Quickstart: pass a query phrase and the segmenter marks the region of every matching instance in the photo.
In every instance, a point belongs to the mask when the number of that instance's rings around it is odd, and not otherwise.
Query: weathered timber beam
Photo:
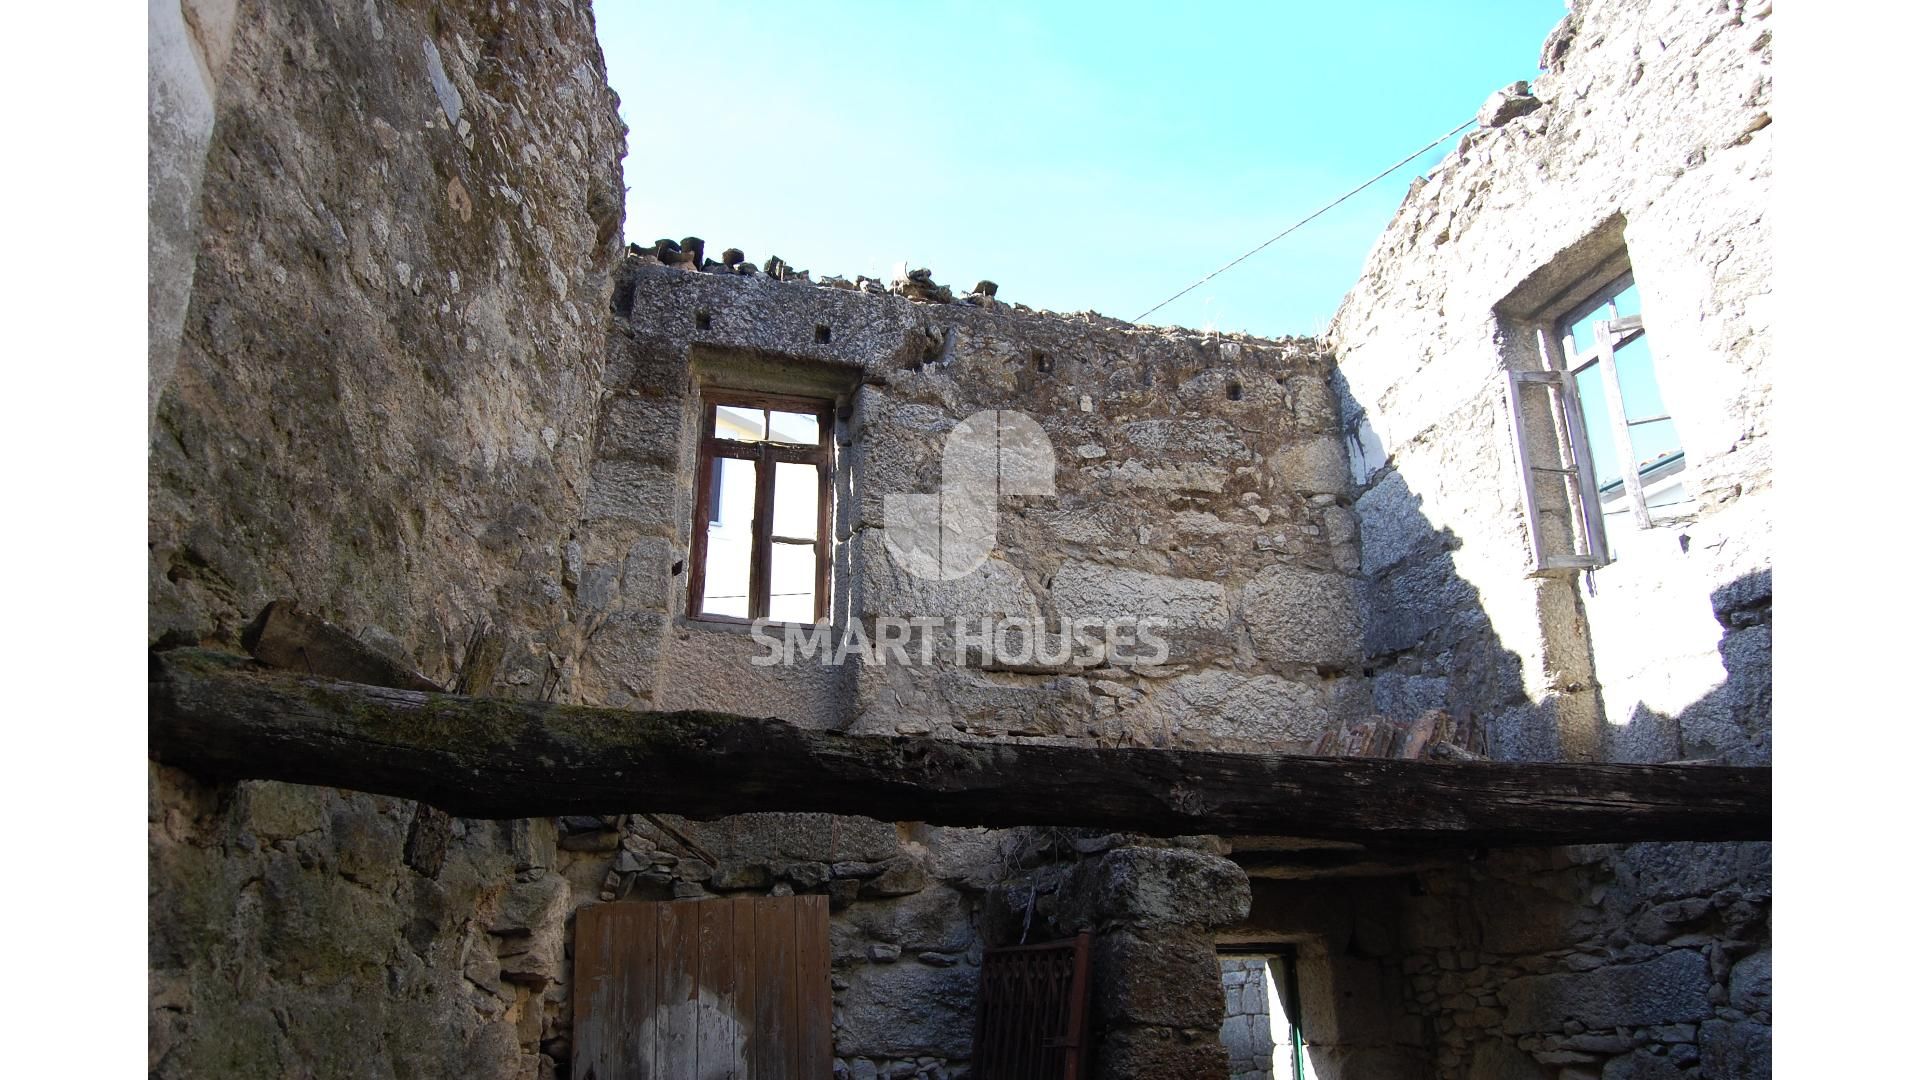
[[[268,779],[347,788],[426,801],[457,815],[488,818],[651,812],[706,818],[756,811],[815,811],[966,826],[1078,825],[1159,835],[1258,834],[1424,846],[1518,846],[1589,842],[1762,839],[1770,834],[1770,769],[1604,764],[1449,763],[955,741],[814,731],[775,720],[695,712],[648,712],[542,704],[373,687],[267,670],[243,658],[196,649],[152,653],[150,676],[150,755],[156,760],[216,779]]]
[[[1473,852],[1456,850],[1436,851],[1431,845],[1405,850],[1364,846],[1357,848],[1319,848],[1278,851],[1241,851],[1237,845],[1228,857],[1252,878],[1301,880],[1318,878],[1384,876],[1409,873],[1451,865],[1473,856]]]

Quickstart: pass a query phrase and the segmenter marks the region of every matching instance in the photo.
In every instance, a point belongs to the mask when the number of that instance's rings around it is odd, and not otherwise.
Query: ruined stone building
[[[580,912],[610,905],[799,897],[826,913],[825,952],[797,961],[825,985],[822,1012],[787,1014],[841,1077],[961,1077],[974,1073],[982,967],[999,948],[1089,936],[1088,1066],[1107,1077],[1266,1077],[1272,1042],[1297,1031],[1321,1080],[1709,1080],[1770,1074],[1770,860],[1765,823],[1728,826],[1713,792],[1763,782],[1770,755],[1770,5],[1730,0],[1578,0],[1544,46],[1537,80],[1496,92],[1454,152],[1411,188],[1324,337],[1261,339],[1035,311],[981,289],[840,280],[628,234],[623,220],[625,133],[582,0],[152,0],[150,618],[155,714],[150,785],[150,1071],[156,1076],[607,1077],[623,1027],[587,1033]],[[904,772],[837,789],[791,786],[751,739],[688,737],[689,790],[669,797],[589,753],[487,757],[510,723],[591,717],[609,746],[642,737],[620,715],[728,732],[727,718],[777,718],[772,746],[893,749]],[[955,574],[912,571],[900,496],[935,498],[967,437],[1010,440],[1016,410],[1052,453],[1048,476],[995,490],[989,542]],[[1269,828],[1240,827],[1262,795],[1207,784],[1213,762],[1314,760],[1414,787],[1355,785]],[[1614,825],[1567,833],[1497,816],[1564,776],[1653,785],[1682,776],[1700,812],[1636,817],[1611,787],[1592,796]],[[219,689],[313,697],[307,732],[222,752],[182,732],[220,710]],[[744,619],[765,613],[885,640],[881,622],[919,619],[912,643],[779,666]],[[776,1040],[733,996],[697,994],[632,1022],[646,1040],[721,1030],[736,1057]],[[1015,661],[961,637],[1011,617],[1065,630],[1147,616],[1159,630],[1150,656],[1108,638],[1028,642]],[[966,777],[1060,761],[1060,781],[969,803]],[[271,605],[298,624],[352,638],[273,653]],[[1454,802],[1420,794],[1457,776],[1516,793]],[[572,783],[633,786],[631,806],[566,801]],[[1161,779],[1076,787],[1080,760]],[[439,690],[486,706],[471,728],[444,719]],[[1168,827],[1107,809],[1140,795]],[[258,731],[286,710],[228,710]]]

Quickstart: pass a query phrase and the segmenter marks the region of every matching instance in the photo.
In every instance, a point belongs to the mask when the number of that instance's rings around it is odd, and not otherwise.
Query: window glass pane
[[[1631,283],[1614,296],[1614,305],[1620,317],[1641,314],[1640,299],[1637,290],[1637,283]]]
[[[774,543],[772,547],[769,618],[781,622],[812,623],[815,619],[815,595],[816,573],[815,544]]]
[[[1664,420],[1653,423],[1634,425],[1629,432],[1638,467],[1643,469],[1663,459],[1671,457],[1681,451],[1676,428],[1672,420]]]
[[[774,501],[772,532],[774,536],[798,539],[817,539],[820,472],[817,465],[781,462],[775,464]]]
[[[766,428],[766,415],[764,410],[733,406],[716,406],[716,417],[714,431],[716,437],[744,441],[764,441]]]
[[[802,413],[776,411],[770,412],[771,441],[804,445],[817,445],[820,441],[819,419],[817,415]]]
[[[754,461],[735,458],[714,458],[712,462],[713,475],[709,495],[709,522],[727,531],[746,535],[750,533],[754,508],[757,465]]]
[[[1620,382],[1624,410],[1629,420],[1663,416],[1667,413],[1655,375],[1653,357],[1647,337],[1643,334],[1615,351],[1615,366]]]
[[[757,465],[753,461],[728,458],[714,458],[703,590],[700,607],[701,613],[747,618],[752,544],[752,525]]]
[[[1570,359],[1576,355],[1583,355],[1593,348],[1595,343],[1594,328],[1600,322],[1613,318],[1611,309],[1604,304],[1598,308],[1572,324],[1568,331]]]
[[[1597,487],[1604,487],[1621,479],[1621,473],[1599,364],[1594,364],[1578,372],[1575,377],[1582,420],[1585,425]]]

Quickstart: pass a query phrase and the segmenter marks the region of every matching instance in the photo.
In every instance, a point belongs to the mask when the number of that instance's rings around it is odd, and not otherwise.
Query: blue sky
[[[1499,85],[1534,76],[1540,43],[1565,11],[1560,0],[1215,5],[907,3],[675,3],[605,0],[596,7],[601,40],[629,132],[627,238],[646,244],[659,237],[702,236],[713,253],[737,245],[756,263],[773,253],[815,274],[887,276],[897,261],[932,267],[937,281],[963,291],[981,277],[997,281],[1003,301],[1131,318],[1468,118]],[[1149,321],[1275,335],[1321,331],[1413,177],[1452,149],[1453,140],[1152,317]]]

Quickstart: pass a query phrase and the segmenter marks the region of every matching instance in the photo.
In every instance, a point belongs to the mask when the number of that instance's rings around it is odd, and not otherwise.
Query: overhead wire
[[[1413,152],[1361,184],[1311,213],[1279,233],[1151,307],[1131,320],[1135,324],[1247,259],[1388,176],[1476,122],[1477,117],[1473,117]]]

